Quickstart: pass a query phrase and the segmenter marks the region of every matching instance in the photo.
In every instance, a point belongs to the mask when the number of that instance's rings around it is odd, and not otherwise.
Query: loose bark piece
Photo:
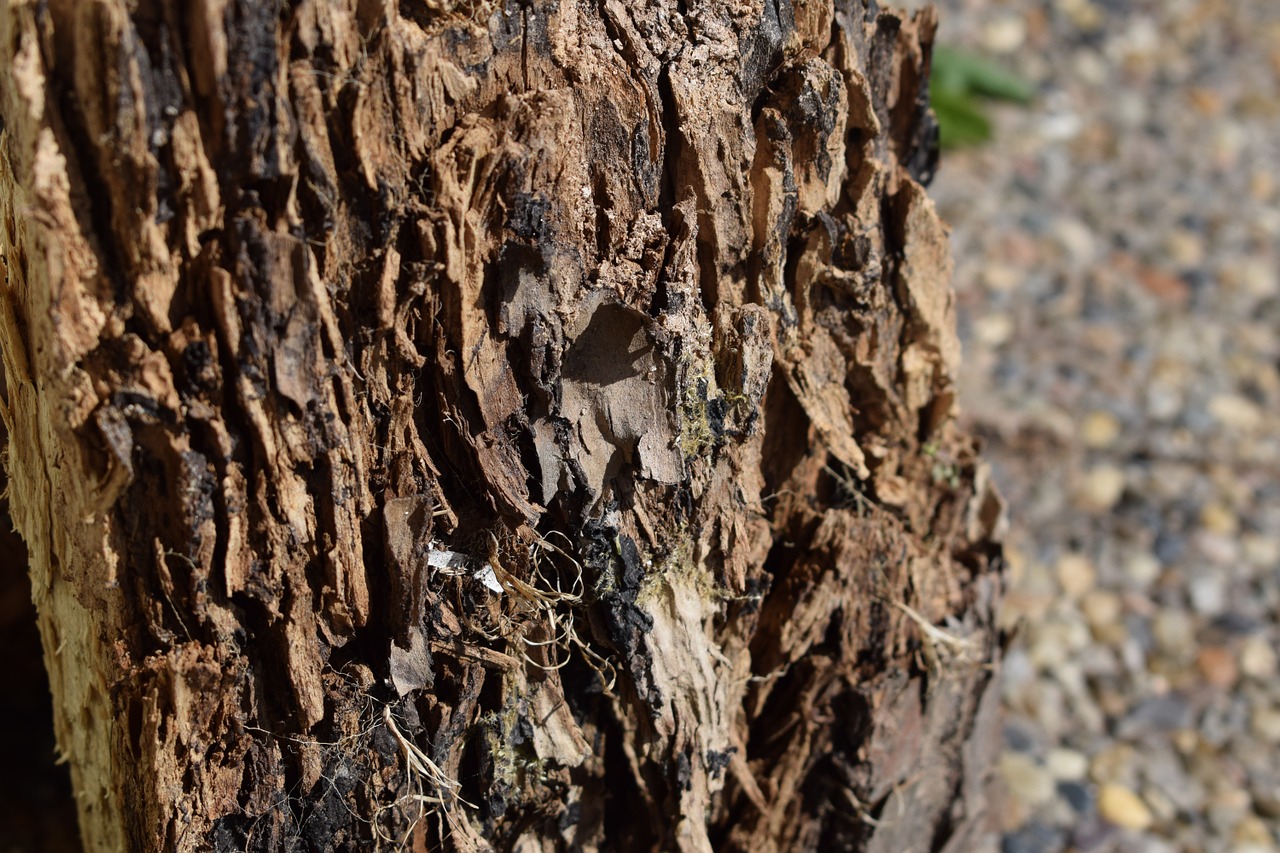
[[[9,268],[0,303],[14,520],[26,539],[62,749],[72,763],[85,846],[102,850],[363,849],[380,844],[463,849],[970,849],[984,833],[997,635],[999,499],[953,413],[958,356],[945,230],[924,190],[937,150],[926,90],[934,14],[909,17],[871,2],[575,3],[91,0],[11,3],[0,17],[0,236]]]

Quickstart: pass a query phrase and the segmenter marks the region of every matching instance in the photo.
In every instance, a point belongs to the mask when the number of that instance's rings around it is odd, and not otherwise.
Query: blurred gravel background
[[[999,769],[1009,792],[1001,816],[1007,853],[1075,851],[1273,851],[1280,826],[1280,681],[1276,676],[1280,600],[1280,1],[1265,0],[943,0],[940,43],[993,60],[1037,85],[1032,107],[992,106],[995,137],[977,149],[946,152],[932,190],[952,231],[965,360],[961,399],[971,427],[981,434],[1012,512],[1009,558],[1012,587],[1003,618],[1019,632],[1004,666],[1005,746]]]

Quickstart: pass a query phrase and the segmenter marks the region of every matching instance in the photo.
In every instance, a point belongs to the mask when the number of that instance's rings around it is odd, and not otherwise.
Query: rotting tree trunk
[[[934,17],[878,10],[873,0],[624,3],[182,0],[13,0],[2,12],[0,211],[8,278],[0,300],[13,517],[27,543],[61,750],[71,762],[84,841],[90,850],[346,850],[405,843],[415,849],[968,850],[982,837],[994,701],[999,503],[954,415],[955,336],[945,231],[922,187],[935,158],[925,87]]]

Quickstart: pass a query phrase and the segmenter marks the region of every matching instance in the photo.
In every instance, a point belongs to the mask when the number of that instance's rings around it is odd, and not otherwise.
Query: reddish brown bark
[[[98,0],[11,4],[3,14],[1,233],[11,272],[0,303],[15,521],[27,540],[62,749],[72,761],[85,844],[92,849],[364,849],[377,844],[468,849],[971,849],[982,832],[993,696],[998,501],[954,415],[955,335],[945,231],[921,185],[932,168],[934,129],[924,103],[934,21],[856,3],[486,3]]]

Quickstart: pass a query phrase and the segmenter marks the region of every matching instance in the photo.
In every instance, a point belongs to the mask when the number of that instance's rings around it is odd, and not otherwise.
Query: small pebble
[[[1133,555],[1125,563],[1125,571],[1128,577],[1138,586],[1145,587],[1154,583],[1159,576],[1162,568],[1160,560],[1153,554],[1146,552],[1141,552]]]
[[[1201,745],[1201,738],[1198,732],[1190,729],[1183,729],[1173,733],[1171,740],[1172,745],[1185,757],[1194,755]]]
[[[1054,235],[1067,254],[1070,260],[1077,263],[1086,263],[1092,260],[1096,254],[1096,238],[1091,228],[1078,218],[1065,217],[1057,220],[1054,225]]]
[[[1031,625],[1028,634],[1031,660],[1040,672],[1056,669],[1091,642],[1091,637],[1088,627],[1078,620],[1065,620],[1056,618]]]
[[[1263,418],[1258,406],[1243,396],[1235,394],[1220,394],[1209,400],[1208,412],[1223,426],[1241,432],[1253,432],[1261,425]]]
[[[1017,797],[1029,805],[1036,806],[1049,802],[1055,794],[1055,786],[1053,778],[1046,769],[1025,753],[1013,752],[1004,752],[999,759],[999,772],[1011,796]]]
[[[1249,191],[1254,200],[1262,202],[1269,201],[1275,193],[1276,181],[1271,172],[1265,169],[1260,169],[1252,174],[1250,178]]]
[[[1076,851],[1080,853],[1087,853],[1099,849],[1117,834],[1117,828],[1103,820],[1095,813],[1073,822],[1071,833],[1071,842]]]
[[[1243,535],[1240,540],[1244,558],[1257,567],[1270,568],[1280,566],[1280,536],[1267,536],[1253,533]]]
[[[1230,848],[1229,853],[1276,853],[1277,847],[1272,840],[1267,842],[1237,843]]]
[[[1188,87],[1187,95],[1190,105],[1198,112],[1207,116],[1215,116],[1223,110],[1223,99],[1220,93],[1212,89],[1199,86]]]
[[[1233,536],[1239,531],[1239,518],[1231,509],[1221,503],[1211,501],[1202,508],[1200,518],[1202,526],[1211,533],[1227,536]]]
[[[1136,755],[1135,750],[1127,743],[1118,742],[1110,744],[1091,758],[1089,772],[1089,778],[1096,783],[1106,783],[1121,780],[1130,775]]]
[[[1089,766],[1089,760],[1082,752],[1065,748],[1053,748],[1048,751],[1045,760],[1045,765],[1050,774],[1057,780],[1070,781],[1076,781],[1086,778]]]
[[[1212,686],[1225,689],[1231,687],[1236,681],[1239,675],[1239,667],[1235,657],[1230,650],[1220,647],[1208,647],[1200,650],[1197,656],[1197,668],[1204,680]]]
[[[1121,738],[1132,740],[1169,733],[1186,728],[1192,723],[1193,717],[1192,709],[1184,696],[1176,692],[1163,695],[1150,697],[1142,700],[1133,709],[1116,727],[1116,734]]]
[[[1240,668],[1245,676],[1260,680],[1268,680],[1275,677],[1277,670],[1277,655],[1269,640],[1263,635],[1254,635],[1245,640],[1240,652]]]
[[[1141,837],[1136,845],[1127,849],[1133,853],[1188,853],[1184,847],[1159,838],[1148,835]]]
[[[1075,719],[1067,703],[1064,690],[1051,678],[1040,678],[1025,690],[1022,697],[1024,712],[1035,720],[1046,736],[1051,740],[1056,740],[1062,737],[1069,722],[1075,724]]]
[[[1101,513],[1111,510],[1119,500],[1125,488],[1126,480],[1124,472],[1116,466],[1104,464],[1088,469],[1078,486],[1076,492],[1076,505],[1086,512]]]
[[[1057,0],[1055,5],[1066,14],[1069,20],[1079,29],[1086,32],[1092,31],[1101,26],[1103,19],[1102,10],[1091,0]]]
[[[1105,820],[1119,827],[1143,831],[1152,825],[1153,817],[1148,807],[1139,796],[1129,789],[1116,783],[1108,783],[1101,786],[1097,799],[1098,812]]]
[[[1148,415],[1158,421],[1170,421],[1180,414],[1184,407],[1185,401],[1181,390],[1167,381],[1158,379],[1152,381],[1144,390]]]
[[[1026,278],[1026,273],[1011,265],[996,263],[990,263],[984,269],[982,275],[985,286],[989,289],[996,292],[1005,292],[1010,291],[1022,284]]]
[[[1005,344],[1013,337],[1015,330],[1015,324],[1012,316],[1001,313],[982,316],[974,321],[974,335],[976,339],[991,348],[997,348]]]
[[[1280,778],[1275,769],[1269,768],[1264,772],[1252,775],[1249,781],[1249,787],[1255,810],[1262,816],[1273,820],[1280,819]]]
[[[1152,108],[1140,94],[1129,91],[1121,91],[1116,93],[1112,106],[1114,110],[1114,123],[1118,126],[1124,128],[1136,128],[1147,122]]]
[[[1007,720],[1002,732],[1005,744],[1008,749],[1016,752],[1031,753],[1041,749],[1040,734],[1037,728],[1026,721],[1015,719]]]
[[[1238,540],[1233,536],[1212,533],[1202,530],[1195,535],[1194,542],[1197,549],[1209,562],[1222,566],[1233,565],[1240,561],[1240,546]]]
[[[1251,729],[1255,736],[1268,743],[1274,745],[1280,744],[1280,711],[1275,708],[1261,708],[1255,710],[1252,716]]]
[[[1097,575],[1093,562],[1083,555],[1074,553],[1069,553],[1062,556],[1057,563],[1055,570],[1059,586],[1066,595],[1073,599],[1078,599],[1093,589],[1096,583]]]
[[[1255,634],[1262,627],[1257,619],[1247,614],[1237,611],[1227,611],[1212,619],[1209,624],[1208,636],[1229,638],[1245,637]]]
[[[1211,154],[1215,166],[1222,171],[1234,171],[1238,166],[1240,155],[1245,143],[1243,126],[1237,122],[1223,122],[1215,124],[1212,139],[1212,147]]]
[[[1165,250],[1173,263],[1180,267],[1194,267],[1199,265],[1203,262],[1205,255],[1205,246],[1204,239],[1196,232],[1189,229],[1176,229],[1166,236],[1165,243]]]
[[[1105,411],[1098,410],[1089,413],[1083,420],[1080,426],[1081,439],[1086,447],[1093,449],[1105,449],[1111,447],[1119,437],[1121,430],[1121,425],[1118,419],[1112,414]]]
[[[1064,799],[1076,814],[1086,814],[1094,809],[1094,798],[1086,786],[1074,781],[1063,781],[1058,784],[1057,789],[1058,794]]]
[[[1148,790],[1158,790],[1173,806],[1175,810],[1192,813],[1200,810],[1205,800],[1205,786],[1186,771],[1183,759],[1171,748],[1162,743],[1144,752],[1145,761],[1142,773],[1148,784]]]
[[[1006,833],[1013,833],[1026,826],[1033,811],[1032,807],[1026,803],[1020,798],[1007,792],[998,798],[998,819],[1001,830]]]
[[[1194,648],[1194,624],[1191,616],[1184,611],[1171,609],[1159,611],[1152,623],[1152,631],[1157,644],[1163,653],[1174,659],[1185,659],[1190,657]]]
[[[1121,661],[1131,674],[1146,673],[1146,656],[1143,643],[1137,637],[1130,635],[1126,639],[1120,650]]]
[[[1114,592],[1104,589],[1094,589],[1085,594],[1081,601],[1081,610],[1096,635],[1100,635],[1119,622],[1122,606],[1120,596]]]
[[[1004,54],[1012,53],[1020,48],[1026,40],[1027,30],[1025,18],[1016,14],[1004,14],[987,23],[983,30],[982,36],[983,44],[991,53]]]
[[[1176,531],[1165,529],[1161,529],[1157,535],[1153,546],[1154,550],[1154,556],[1165,565],[1178,561],[1186,547],[1186,539]]]
[[[1251,799],[1247,791],[1241,788],[1227,787],[1214,792],[1207,806],[1207,815],[1211,824],[1223,832],[1230,831],[1246,814],[1249,810],[1251,805]]]
[[[1061,685],[1073,700],[1075,713],[1079,716],[1083,714],[1081,705],[1090,701],[1088,688],[1082,667],[1077,659],[1069,659],[1058,666],[1051,674],[1054,680]]]
[[[1205,616],[1215,616],[1223,612],[1227,606],[1227,593],[1225,579],[1218,573],[1200,575],[1190,580],[1187,585],[1188,596],[1193,609],[1198,614]]]
[[[1006,836],[1001,842],[1001,853],[1057,853],[1065,847],[1064,833],[1042,823],[1033,822]]]
[[[1233,828],[1231,834],[1232,841],[1236,845],[1231,853],[1241,853],[1242,849],[1266,850],[1275,853],[1275,840],[1270,829],[1265,822],[1255,815],[1245,815]]]
[[[1149,787],[1143,793],[1142,800],[1149,810],[1153,822],[1169,822],[1177,815],[1177,808],[1174,802],[1164,791],[1154,787]]]
[[[1239,268],[1239,283],[1243,291],[1256,298],[1267,298],[1280,292],[1280,278],[1274,265],[1264,259],[1245,259]]]
[[[1180,276],[1164,270],[1152,267],[1142,267],[1137,272],[1138,281],[1148,293],[1171,305],[1182,306],[1187,302],[1191,294],[1191,290],[1186,281]]]

